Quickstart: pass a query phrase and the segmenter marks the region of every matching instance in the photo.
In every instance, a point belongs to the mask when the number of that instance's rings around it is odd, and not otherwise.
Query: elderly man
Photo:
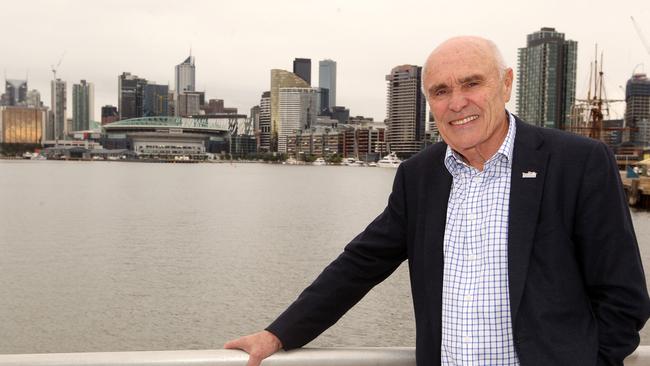
[[[281,348],[292,349],[306,344],[338,320],[375,285],[391,274],[403,260],[408,260],[417,329],[416,357],[418,365],[619,365],[639,344],[639,332],[649,315],[650,304],[638,248],[616,163],[604,143],[555,130],[538,128],[524,123],[504,109],[511,96],[513,69],[506,68],[497,47],[490,41],[475,37],[457,37],[444,42],[431,53],[423,70],[424,90],[444,143],[433,145],[403,163],[398,169],[387,207],[265,331],[226,343],[226,348],[241,348],[250,354],[249,366],[255,365]]]

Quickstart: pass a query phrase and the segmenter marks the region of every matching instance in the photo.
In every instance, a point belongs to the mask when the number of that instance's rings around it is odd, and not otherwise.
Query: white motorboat
[[[387,167],[394,168],[398,167],[401,163],[402,161],[398,158],[394,152],[391,153],[385,156],[380,160],[376,164],[380,167]]]
[[[326,165],[326,161],[321,157],[317,158],[312,164],[318,166],[322,166]]]
[[[283,164],[294,165],[298,165],[299,162],[294,158],[293,157],[289,157]]]

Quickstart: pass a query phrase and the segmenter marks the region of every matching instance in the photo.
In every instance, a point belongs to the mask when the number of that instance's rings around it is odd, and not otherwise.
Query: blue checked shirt
[[[444,164],[454,179],[449,197],[444,238],[444,266],[443,275],[441,364],[470,366],[489,365],[519,365],[513,342],[508,281],[508,217],[513,144],[516,130],[514,117],[508,113],[509,125],[507,136],[498,151],[484,165],[484,170],[480,171],[466,164],[458,154],[447,146]]]

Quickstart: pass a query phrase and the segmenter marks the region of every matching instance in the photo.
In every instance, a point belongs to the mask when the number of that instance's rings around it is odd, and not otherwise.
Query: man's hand
[[[246,366],[259,366],[262,360],[270,356],[282,348],[282,342],[273,334],[265,330],[227,342],[223,347],[227,349],[241,349],[249,354],[249,360]]]

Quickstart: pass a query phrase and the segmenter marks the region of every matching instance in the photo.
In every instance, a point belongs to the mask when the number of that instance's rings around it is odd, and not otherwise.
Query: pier
[[[627,178],[626,173],[622,170],[621,175],[622,183],[627,196],[629,206],[649,210],[650,208],[650,177],[644,176],[637,178]]]

